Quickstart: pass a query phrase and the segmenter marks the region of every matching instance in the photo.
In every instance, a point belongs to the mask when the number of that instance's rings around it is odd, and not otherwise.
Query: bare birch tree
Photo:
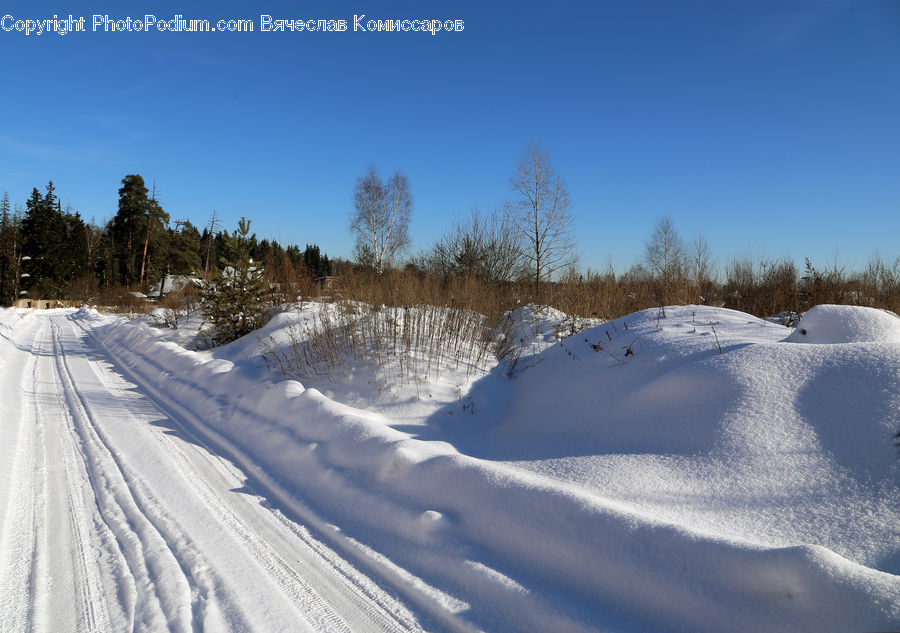
[[[555,272],[573,265],[577,258],[573,233],[574,217],[571,213],[571,203],[567,187],[563,179],[551,166],[548,153],[538,145],[529,145],[524,155],[517,163],[509,185],[516,197],[510,204],[510,211],[523,240],[523,257],[530,271],[529,275],[534,281],[535,295],[539,295],[541,282],[550,279]]]
[[[686,264],[686,252],[684,244],[671,217],[665,216],[657,221],[649,239],[645,245],[645,259],[648,268],[659,284],[661,292],[660,298],[663,304],[672,303],[675,298],[675,292],[678,282],[682,280],[685,274]]]
[[[354,257],[357,262],[373,268],[378,274],[382,274],[386,266],[398,252],[408,245],[409,241],[408,229],[413,209],[413,199],[409,179],[398,170],[386,183],[381,180],[374,165],[368,168],[367,174],[357,180],[353,198],[354,207],[350,219],[350,227],[356,238]]]
[[[701,234],[699,234],[694,237],[689,247],[689,266],[691,275],[691,279],[697,292],[703,297],[707,297],[712,291],[715,284],[714,275],[712,250],[706,237]]]

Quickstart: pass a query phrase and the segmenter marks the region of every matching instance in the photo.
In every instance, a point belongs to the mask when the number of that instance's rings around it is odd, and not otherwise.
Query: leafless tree
[[[207,243],[205,249],[204,278],[208,281],[212,281],[213,274],[210,267],[211,259],[214,266],[215,262],[215,241],[214,237],[217,229],[221,228],[222,222],[217,216],[217,211],[214,209],[211,216],[209,224],[206,231],[207,237]]]
[[[522,266],[521,247],[521,236],[508,213],[496,210],[488,214],[475,207],[465,219],[455,221],[453,227],[435,244],[429,257],[430,268],[441,275],[468,276],[487,282],[497,282],[508,281],[520,275]]]
[[[563,179],[550,165],[549,156],[539,145],[529,145],[524,155],[517,163],[510,184],[515,197],[509,206],[512,218],[523,240],[523,256],[534,282],[535,294],[539,294],[541,281],[551,278],[555,272],[573,265],[577,259],[573,231],[574,217],[571,213],[571,203],[567,187]]]
[[[673,221],[670,216],[664,216],[656,222],[650,237],[645,245],[645,260],[648,268],[655,278],[660,287],[661,294],[660,298],[664,305],[673,302],[677,284],[684,276],[686,265],[686,257],[684,244],[678,233]]]
[[[386,266],[398,252],[409,244],[408,228],[413,209],[413,199],[409,179],[398,170],[386,183],[381,180],[374,165],[368,168],[366,175],[357,180],[353,198],[354,208],[350,218],[350,227],[356,238],[354,257],[358,263],[372,267],[378,274],[382,274]]]
[[[713,266],[714,266],[712,252],[710,245],[706,237],[701,234],[699,234],[694,237],[689,247],[688,258],[691,279],[699,295],[708,296],[715,284]]]

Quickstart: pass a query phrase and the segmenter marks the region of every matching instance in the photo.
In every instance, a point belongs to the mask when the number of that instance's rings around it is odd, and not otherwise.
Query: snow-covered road
[[[266,502],[236,465],[206,448],[191,426],[151,389],[132,383],[85,330],[66,314],[52,310],[3,333],[9,350],[3,354],[0,428],[0,631],[326,631],[401,631],[422,630],[414,614],[308,530]]]

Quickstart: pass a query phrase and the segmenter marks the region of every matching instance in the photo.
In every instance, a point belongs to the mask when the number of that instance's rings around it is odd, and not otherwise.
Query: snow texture
[[[65,320],[76,335],[211,451],[231,463],[278,512],[315,533],[335,551],[393,593],[432,629],[460,631],[788,631],[898,630],[900,622],[900,489],[893,435],[900,426],[900,349],[895,316],[867,309],[821,305],[800,320],[807,335],[736,311],[689,306],[639,312],[559,340],[547,326],[512,375],[493,371],[467,383],[447,373],[444,384],[395,385],[389,393],[403,405],[392,406],[382,393],[365,394],[358,380],[349,406],[339,384],[311,386],[267,374],[251,336],[215,351],[191,352],[166,339],[166,331],[85,310],[35,316],[7,310],[0,318],[0,366],[13,356],[8,350],[38,318]],[[282,315],[263,334],[275,334],[291,320]],[[794,345],[795,336],[833,345]],[[3,489],[11,478],[0,465]]]
[[[900,317],[888,311],[873,308],[838,305],[820,305],[812,308],[801,317],[800,325],[786,340],[799,343],[830,344],[863,342],[864,343],[900,343]]]

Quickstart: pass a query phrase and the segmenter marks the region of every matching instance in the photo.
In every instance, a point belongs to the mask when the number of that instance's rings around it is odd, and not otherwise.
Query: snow
[[[900,628],[900,482],[893,436],[900,427],[900,341],[894,316],[867,308],[819,306],[800,319],[807,334],[728,309],[693,306],[646,310],[569,336],[564,314],[527,306],[518,313],[523,356],[513,369],[443,371],[424,381],[394,382],[381,389],[357,377],[300,382],[268,372],[258,349],[261,338],[284,344],[293,321],[314,319],[319,303],[277,316],[263,331],[216,350],[189,351],[170,338],[170,331],[89,311],[0,312],[0,366],[3,402],[20,402],[7,376],[18,375],[29,341],[39,341],[48,321],[61,331],[56,349],[69,349],[69,377],[85,393],[115,381],[124,402],[111,420],[95,419],[137,483],[122,482],[116,490],[134,489],[151,509],[166,494],[175,497],[166,507],[182,528],[159,531],[170,548],[192,543],[217,592],[217,612],[263,630],[283,614],[273,599],[256,609],[257,592],[240,586],[241,557],[231,566],[203,525],[205,504],[176,472],[151,483],[152,468],[142,469],[142,438],[126,429],[158,429],[153,415],[139,415],[141,401],[156,403],[173,430],[223,464],[296,530],[306,530],[374,587],[396,597],[409,612],[399,621],[436,630],[646,631],[889,630]],[[7,439],[29,405],[24,401],[3,415],[2,458],[11,455],[17,440]],[[0,495],[16,482],[15,468],[0,465]],[[190,458],[182,475],[201,479],[209,469]],[[244,508],[241,520],[252,528],[263,520]],[[231,508],[227,488],[216,496],[216,508]],[[829,345],[795,345],[796,338]],[[1,534],[15,534],[7,518]],[[0,599],[0,624],[8,604]]]
[[[782,344],[789,330],[735,311],[669,307],[664,320],[652,309],[573,336],[540,355],[532,367],[508,382],[485,385],[473,398],[477,415],[444,423],[430,430],[427,437],[449,441],[466,453],[504,462],[623,502],[647,514],[710,533],[777,547],[813,542],[860,562],[893,573],[900,571],[897,548],[900,543],[900,497],[897,490],[897,462],[891,439],[900,426],[897,404],[900,399],[900,348],[894,344],[858,344],[823,348]]]
[[[900,342],[900,317],[890,312],[874,308],[838,305],[820,305],[812,308],[801,317],[800,324],[787,340],[792,342],[818,344],[831,344],[860,342],[869,343],[885,342],[894,343]]]

